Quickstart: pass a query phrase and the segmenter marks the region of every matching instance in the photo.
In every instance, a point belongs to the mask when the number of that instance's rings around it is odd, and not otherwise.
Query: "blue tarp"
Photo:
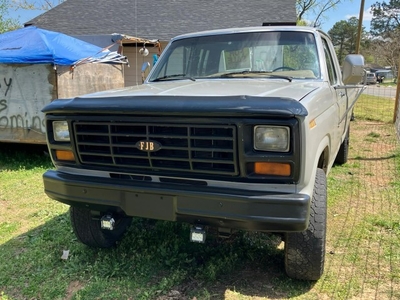
[[[101,58],[111,52],[107,50],[102,52],[102,48],[64,34],[56,32],[41,29],[33,26],[23,28],[13,31],[0,34],[0,63],[25,63],[29,64],[52,63],[56,65],[73,65],[79,60],[90,57]]]

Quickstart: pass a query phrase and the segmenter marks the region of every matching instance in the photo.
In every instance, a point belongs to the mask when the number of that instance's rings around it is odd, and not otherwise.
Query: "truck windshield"
[[[284,78],[295,79],[320,79],[320,68],[315,39],[312,33],[293,31],[275,31],[271,32],[253,32],[203,36],[176,40],[167,49],[162,58],[157,63],[148,81],[181,80],[207,78],[237,78],[250,77],[280,79]]]

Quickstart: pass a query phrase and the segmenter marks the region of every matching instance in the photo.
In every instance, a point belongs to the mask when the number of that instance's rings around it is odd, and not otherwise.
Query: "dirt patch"
[[[84,287],[84,284],[78,281],[71,281],[69,285],[66,292],[66,298],[65,296],[64,300],[68,300],[72,299],[73,296],[80,290]]]

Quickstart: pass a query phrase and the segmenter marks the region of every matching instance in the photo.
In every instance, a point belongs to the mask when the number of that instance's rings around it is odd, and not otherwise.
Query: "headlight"
[[[60,142],[69,142],[70,140],[70,136],[69,132],[68,123],[65,121],[53,121],[52,125],[53,125],[54,140]]]
[[[261,125],[263,126],[256,126],[254,129],[254,149],[264,151],[288,152],[290,147],[290,131],[289,127],[275,126],[267,126]]]

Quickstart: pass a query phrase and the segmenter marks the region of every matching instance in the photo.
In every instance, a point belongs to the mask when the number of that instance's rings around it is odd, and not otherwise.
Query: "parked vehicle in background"
[[[345,164],[348,158],[350,121],[354,105],[364,86],[356,85],[364,79],[364,58],[353,53],[345,58],[342,72],[332,43],[328,35],[315,28],[291,26],[267,26],[251,28],[238,28],[186,34],[172,39],[143,85],[54,101],[43,109],[46,116],[47,139],[50,153],[56,169],[44,173],[44,189],[49,197],[69,205],[72,226],[78,240],[92,247],[111,247],[122,238],[132,216],[191,223],[190,240],[205,243],[207,227],[217,228],[220,235],[225,237],[238,230],[280,233],[285,244],[285,270],[290,277],[305,280],[318,280],[324,270],[327,209],[327,176],[334,163]]]
[[[395,78],[395,77],[392,70],[390,69],[373,69],[375,70],[370,70],[374,72],[378,79],[378,76],[383,79],[381,83],[384,81],[388,81],[390,82],[394,80]]]
[[[377,78],[375,73],[371,72],[367,72],[366,77],[366,84],[376,84],[377,82]]]

